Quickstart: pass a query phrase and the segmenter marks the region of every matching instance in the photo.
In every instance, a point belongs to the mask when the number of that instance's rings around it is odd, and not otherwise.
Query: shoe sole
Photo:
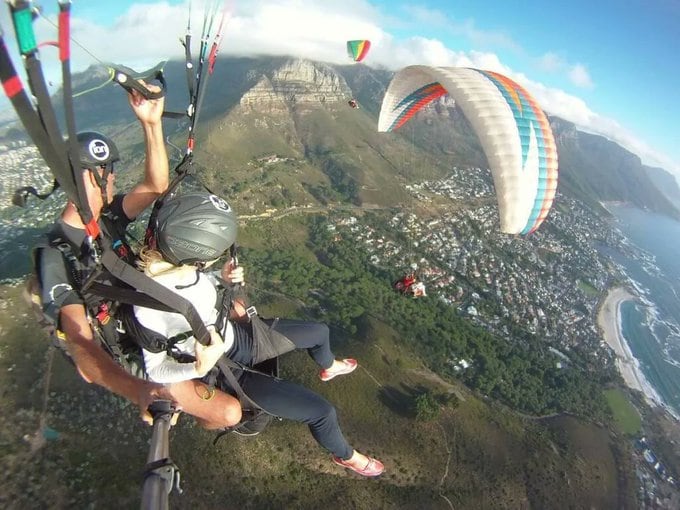
[[[325,378],[324,378],[320,376],[319,377],[322,382],[326,382],[331,380],[338,376],[342,375],[346,375],[355,371],[358,366],[358,362],[350,369],[346,371],[341,371],[334,374],[329,377]]]
[[[359,471],[347,465],[343,464],[339,462],[333,458],[333,462],[337,465],[357,475],[361,476],[365,478],[374,478],[380,476],[384,473],[384,469],[380,473],[372,474],[368,474],[362,473]]]

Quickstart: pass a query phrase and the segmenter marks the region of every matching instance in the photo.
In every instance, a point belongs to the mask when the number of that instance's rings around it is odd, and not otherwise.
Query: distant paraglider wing
[[[347,51],[349,58],[356,62],[361,62],[366,56],[371,46],[371,42],[368,40],[351,40],[347,42]]]
[[[556,145],[547,117],[527,91],[509,78],[494,72],[465,68],[418,66],[409,66],[399,71],[393,78],[384,97],[380,113],[378,130],[383,132],[397,129],[409,120],[418,110],[442,95],[449,94],[460,107],[478,136],[490,166],[496,191],[502,232],[516,234],[528,234],[536,230],[547,215],[555,196],[558,177],[558,167]]]

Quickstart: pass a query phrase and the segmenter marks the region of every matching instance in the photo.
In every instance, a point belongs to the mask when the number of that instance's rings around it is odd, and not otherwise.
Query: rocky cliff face
[[[318,107],[323,105],[344,102],[351,96],[351,91],[345,80],[331,68],[323,64],[298,59],[287,61],[281,66],[264,73],[256,84],[241,97],[240,104],[246,111],[265,111],[273,113],[284,113],[293,108],[299,109]]]
[[[578,131],[573,123],[567,121],[558,117],[549,117],[549,120],[557,145],[562,146],[576,145],[578,142]]]
[[[240,105],[244,113],[252,111],[263,112],[268,112],[272,114],[281,114],[289,112],[288,104],[282,96],[276,92],[272,83],[268,77],[263,75],[255,86],[254,86],[240,98]]]

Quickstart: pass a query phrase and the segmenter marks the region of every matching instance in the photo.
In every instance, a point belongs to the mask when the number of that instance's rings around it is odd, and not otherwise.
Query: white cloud
[[[544,71],[553,73],[559,71],[564,65],[563,59],[556,54],[552,52],[548,52],[541,56],[538,60],[538,67]]]
[[[586,68],[581,64],[575,64],[570,68],[568,75],[571,82],[575,85],[582,88],[587,88],[589,89],[595,87]]]
[[[406,17],[406,21],[400,22],[405,26],[422,28],[423,27],[441,29],[469,40],[476,46],[483,47],[488,47],[492,46],[505,48],[515,51],[521,51],[520,47],[509,35],[502,31],[494,30],[484,30],[477,28],[475,19],[456,20],[440,10],[427,8],[415,5],[408,5],[403,7]]]
[[[571,64],[555,53],[551,52],[547,52],[536,60],[538,68],[547,73],[556,74],[564,74],[572,84],[580,88],[590,89],[594,88],[594,84],[586,66],[580,63]]]

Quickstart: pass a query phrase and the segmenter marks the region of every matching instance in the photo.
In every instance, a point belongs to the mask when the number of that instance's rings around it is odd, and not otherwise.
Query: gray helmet
[[[156,247],[168,262],[177,265],[198,262],[206,262],[218,258],[235,243],[237,232],[237,216],[226,201],[214,195],[203,192],[193,192],[171,198],[165,201],[158,212],[155,225],[155,233]]]
[[[111,139],[100,133],[92,131],[77,133],[76,137],[78,142],[80,158],[80,163],[83,168],[91,169],[100,166],[110,165],[120,159],[117,147]]]

